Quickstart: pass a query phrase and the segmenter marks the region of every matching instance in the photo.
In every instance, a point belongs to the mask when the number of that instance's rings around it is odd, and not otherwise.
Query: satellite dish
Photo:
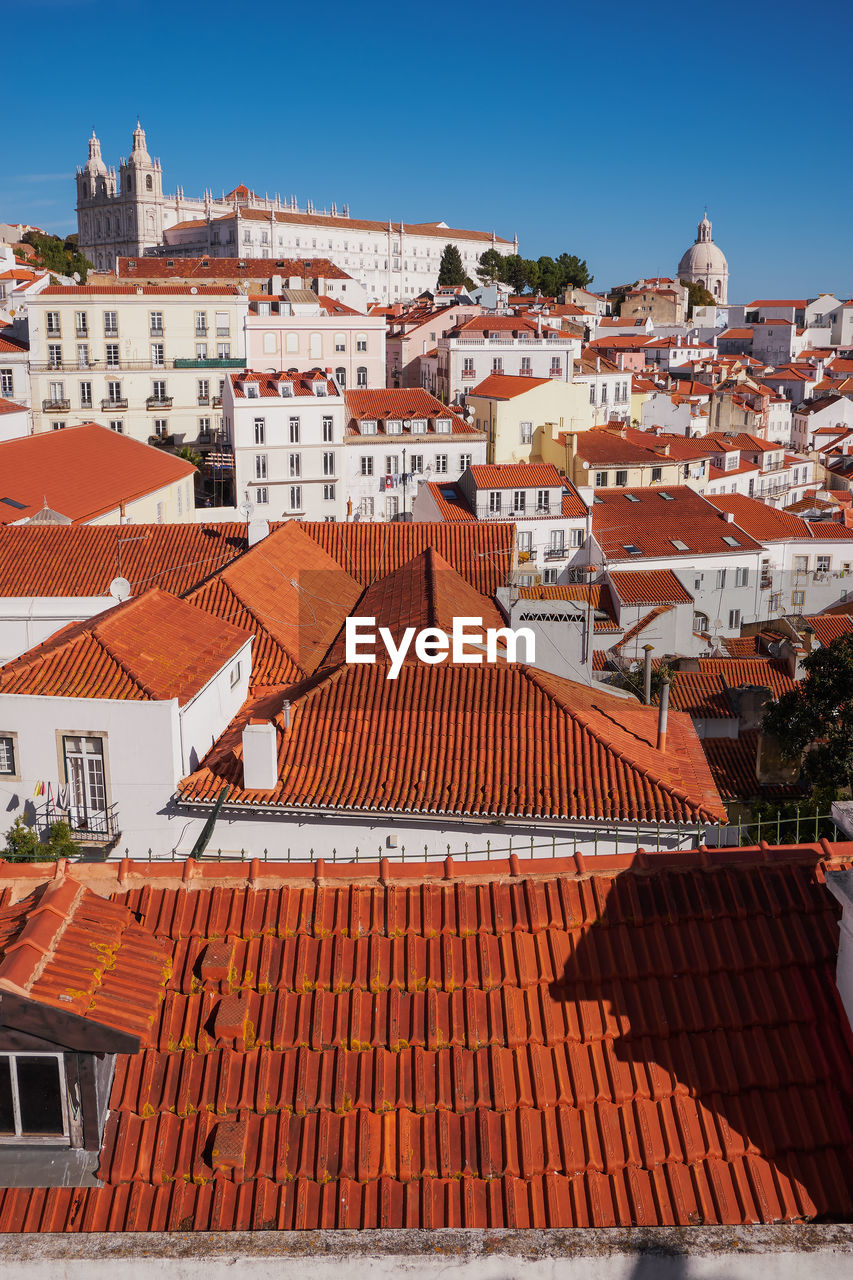
[[[191,286],[190,293],[194,295],[198,294],[198,290],[196,286]]]
[[[713,624],[715,631],[720,631],[723,627],[723,620],[720,618],[716,618]]]
[[[239,510],[246,520],[249,520],[254,512],[254,504],[246,498],[239,506]]]
[[[109,592],[112,598],[119,602],[123,602],[129,598],[131,594],[131,586],[127,579],[123,577],[116,577],[111,582],[109,588]]]

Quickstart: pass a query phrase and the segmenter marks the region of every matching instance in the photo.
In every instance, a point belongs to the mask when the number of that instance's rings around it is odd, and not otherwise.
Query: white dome
[[[679,276],[695,273],[702,274],[724,273],[728,270],[726,257],[720,249],[713,241],[695,242],[684,254],[679,262]]]
[[[93,130],[92,136],[89,141],[89,153],[87,162],[85,166],[85,171],[90,177],[100,176],[104,176],[108,173],[106,166],[102,159],[100,147],[100,143]]]
[[[135,167],[151,166],[151,159],[146,146],[146,142],[145,133],[138,119],[136,128],[133,133],[133,143],[131,153],[129,159],[129,164]]]

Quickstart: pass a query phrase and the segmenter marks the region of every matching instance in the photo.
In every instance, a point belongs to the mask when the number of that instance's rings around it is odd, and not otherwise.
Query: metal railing
[[[120,369],[135,371],[143,371],[151,369],[185,369],[204,368],[227,369],[244,369],[246,364],[245,358],[239,357],[198,358],[192,357],[164,358],[161,362],[149,358],[133,359],[121,358],[114,360],[91,358],[86,361],[53,360],[33,361],[29,365],[32,372],[48,372],[55,369],[84,372]]]
[[[49,802],[36,812],[37,825],[41,831],[47,833],[54,822],[61,821],[68,823],[72,839],[77,843],[83,845],[106,845],[112,843],[121,836],[117,804],[113,803],[104,810],[83,815],[73,809],[61,808],[54,803]]]
[[[297,851],[288,846],[271,850],[265,847],[260,855],[251,850],[209,849],[200,861],[248,861],[257,856],[260,861],[308,863],[320,859],[336,863],[376,863],[384,859],[402,862],[437,862],[446,857],[465,862],[517,856],[521,860],[532,858],[542,859],[620,854],[624,856],[638,851],[664,853],[703,847],[720,849],[759,845],[763,839],[771,844],[796,846],[815,843],[824,837],[833,842],[839,839],[839,830],[831,815],[798,814],[786,820],[779,814],[750,823],[702,825],[677,823],[638,823],[592,829],[592,839],[568,830],[564,833],[553,832],[538,838],[532,835],[513,837],[501,842],[488,838],[465,842],[461,849],[449,843],[442,849],[430,851],[429,845],[400,846],[390,851],[386,844],[342,850],[325,845]],[[145,855],[133,854],[134,860],[182,862],[189,854],[172,849],[159,856],[150,847]]]
[[[146,398],[146,408],[150,410],[154,410],[162,408],[171,408],[173,403],[173,397],[151,396]]]
[[[42,411],[62,411],[70,409],[70,401],[66,399],[44,399],[42,402]]]
[[[101,407],[104,412],[110,409],[128,409],[128,399],[123,396],[118,398],[105,398],[101,400]]]

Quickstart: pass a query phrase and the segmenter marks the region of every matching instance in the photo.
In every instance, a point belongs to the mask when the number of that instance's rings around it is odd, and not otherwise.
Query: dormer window
[[[435,431],[438,433],[449,433],[451,428],[451,420],[448,418],[437,418],[435,421]]]
[[[259,398],[259,391],[257,383],[251,382],[246,384],[245,385],[245,393],[247,398]]]
[[[49,1053],[0,1054],[0,1143],[42,1143],[47,1140],[58,1142],[69,1141],[69,1124],[66,1085],[62,1055]]]
[[[327,394],[327,385],[325,381],[316,381],[314,384],[314,394],[318,397],[325,397]]]
[[[360,424],[360,433],[363,435],[373,435],[377,434],[377,420],[362,420]]]
[[[427,428],[427,423],[426,419],[420,418],[413,418],[410,422],[410,429],[412,433],[424,433]]]
[[[289,380],[283,380],[279,382],[278,387],[279,395],[286,398],[293,396],[293,383]]]
[[[387,434],[401,434],[403,427],[402,421],[398,419],[387,419],[385,426],[385,430]]]

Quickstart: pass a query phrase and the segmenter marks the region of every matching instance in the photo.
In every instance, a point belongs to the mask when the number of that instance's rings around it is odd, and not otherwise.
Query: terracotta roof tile
[[[289,729],[278,715],[279,784],[260,798],[242,789],[241,737],[244,721],[255,713],[249,703],[192,775],[182,781],[178,791],[183,800],[210,802],[226,782],[233,787],[228,805],[260,803],[273,807],[489,816],[574,817],[672,821],[716,817],[722,813],[696,734],[686,717],[671,717],[668,751],[657,751],[657,711],[529,668],[516,666],[404,666],[396,680],[388,680],[384,663],[340,667],[308,685],[281,692],[291,702]],[[543,737],[554,745],[544,754],[533,745]]]
[[[714,779],[722,797],[727,800],[777,799],[802,796],[803,791],[797,784],[760,784],[757,777],[757,757],[759,734],[757,730],[739,732],[738,738],[718,737],[705,737],[702,742]]]
[[[821,646],[827,646],[840,636],[853,633],[853,618],[848,614],[829,615],[823,614],[821,615],[811,615],[804,618],[804,622],[814,631],[816,639]]]
[[[676,671],[671,677],[671,704],[695,718],[736,718],[725,690],[746,686],[768,687],[775,698],[796,688],[796,682],[791,678],[783,661],[767,657],[741,658],[697,658],[699,671]]]
[[[0,596],[108,597],[111,580],[120,575],[127,577],[134,595],[154,585],[176,594],[189,589],[246,550],[246,523],[225,523],[221,524],[134,525],[131,533],[122,525],[22,526],[0,525]]]
[[[97,297],[110,296],[137,296],[141,290],[143,296],[199,296],[203,297],[236,296],[240,294],[239,287],[230,285],[144,285],[138,284],[126,285],[115,282],[108,284],[95,283],[70,286],[51,286],[45,289],[38,295],[39,299],[66,296],[82,297],[87,296]]]
[[[726,522],[721,512],[709,501],[687,486],[663,486],[652,488],[618,489],[597,489],[592,510],[594,535],[609,560],[627,560],[631,556],[626,547],[635,545],[644,556],[674,558],[699,554],[728,553],[735,549],[724,541],[727,536],[736,538],[742,550],[759,550],[759,543],[737,526]],[[684,549],[675,545],[677,541],[687,545]]]
[[[0,1191],[0,1231],[9,1232],[198,1231],[435,1228],[544,1228],[849,1221],[853,1210],[850,1115],[853,1093],[849,1028],[833,986],[838,910],[824,883],[825,867],[850,865],[851,845],[707,852],[597,859],[595,874],[579,874],[571,861],[438,866],[336,867],[260,865],[234,863],[198,868],[124,867],[126,887],[118,887],[115,866],[79,868],[98,891],[106,922],[116,910],[139,916],[139,929],[173,960],[167,993],[145,1052],[118,1058],[96,1188],[10,1188]]]
[[[197,257],[143,257],[134,258],[122,257],[117,258],[116,274],[121,279],[138,279],[151,280],[161,278],[196,279],[205,277],[218,279],[269,279],[274,275],[289,277],[335,279],[351,279],[349,275],[327,259],[319,258],[292,259]]]
[[[185,706],[250,639],[247,633],[155,588],[86,621],[70,624],[41,644],[0,668],[0,691],[6,694],[140,700],[168,700],[174,697]]]
[[[306,371],[292,370],[269,373],[248,370],[242,370],[232,373],[230,377],[235,399],[249,399],[245,390],[246,385],[250,384],[257,387],[260,398],[281,397],[280,384],[284,381],[289,382],[293,397],[315,396],[314,387],[318,381],[325,382],[327,396],[336,398],[341,394],[327,371],[316,369]]]
[[[565,481],[553,464],[530,463],[517,463],[519,464],[473,465],[470,470],[478,489],[557,488],[562,488]]]
[[[553,381],[550,379],[530,377],[519,375],[498,374],[492,373],[468,392],[468,396],[477,396],[502,400],[509,400],[526,393],[540,386],[546,385]]]
[[[619,570],[610,573],[610,580],[620,600],[627,605],[647,605],[692,603],[692,597],[672,570],[646,571]]]
[[[76,522],[88,521],[196,473],[192,463],[93,423],[56,431],[50,431],[0,443],[0,486],[3,498],[12,499],[24,507],[10,506],[0,500],[0,525],[30,518],[45,505]]]

